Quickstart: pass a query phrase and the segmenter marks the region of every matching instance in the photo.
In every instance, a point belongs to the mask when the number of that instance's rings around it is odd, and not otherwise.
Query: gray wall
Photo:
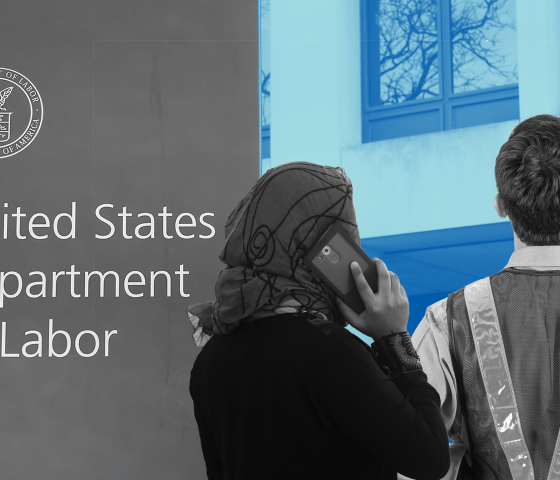
[[[19,357],[0,357],[0,477],[4,479],[83,479],[201,479],[206,477],[188,386],[190,370],[198,352],[191,339],[192,329],[184,313],[185,305],[209,299],[221,264],[217,258],[224,241],[223,226],[230,212],[259,176],[258,53],[258,0],[84,0],[50,1],[35,0],[2,4],[1,67],[24,73],[38,88],[44,104],[44,122],[34,142],[21,153],[0,160],[0,213],[13,214],[18,206],[27,216],[22,219],[22,234],[28,233],[27,223],[32,213],[45,213],[51,221],[76,202],[76,239],[61,240],[47,227],[48,239],[16,239],[15,217],[8,216],[8,239],[0,238],[0,272],[16,271],[22,275],[23,291],[17,298],[5,298],[0,317],[6,326],[5,353],[20,353]],[[100,334],[100,352],[89,358],[80,356],[73,345],[67,357],[48,357],[48,319],[53,319],[55,330],[65,330],[73,338],[86,329]],[[167,298],[164,278],[158,277],[153,298],[147,286],[130,287],[133,292],[144,292],[144,297],[130,298],[123,289],[124,276],[131,271],[148,272],[166,270],[172,275],[172,295]],[[179,239],[172,226],[181,212],[191,212],[198,222],[201,213],[214,212],[204,220],[217,229],[214,238],[201,239],[211,231],[202,225],[182,230],[196,235],[193,239]],[[134,236],[134,227],[148,220],[137,213],[151,213],[155,218],[155,239],[123,239],[120,213],[125,205],[130,213],[128,233]],[[120,296],[115,299],[114,280],[107,279],[103,299],[95,287],[86,299],[84,271],[116,271],[120,276]],[[46,297],[28,298],[26,285],[40,278],[31,271],[45,272],[47,279]],[[21,345],[38,337],[32,330],[42,333],[43,357],[23,357]],[[102,212],[117,227],[114,236],[96,240],[95,235],[107,235],[109,227],[95,217],[95,208],[103,203],[115,206]],[[75,298],[71,293],[70,274],[59,277],[56,299],[52,297],[52,272],[67,271],[75,264]],[[176,271],[181,263],[189,272],[183,288],[191,297],[182,298]],[[162,207],[168,207],[170,240],[162,236]],[[104,356],[104,331],[118,330],[110,341],[109,356]],[[93,349],[92,335],[85,334],[80,345],[86,353]],[[5,289],[12,293],[18,284],[14,275],[5,279]],[[59,334],[52,343],[58,353],[64,350],[66,341]]]

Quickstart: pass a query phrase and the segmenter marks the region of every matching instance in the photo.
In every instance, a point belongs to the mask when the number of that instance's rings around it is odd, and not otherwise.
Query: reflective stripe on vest
[[[518,411],[504,348],[489,278],[485,278],[465,287],[464,292],[469,321],[490,409],[494,420],[494,425],[501,445],[507,459],[513,480],[534,480],[534,472],[528,449],[522,433]],[[551,467],[555,462],[559,446],[557,441],[555,453]],[[560,468],[560,462],[556,463]]]

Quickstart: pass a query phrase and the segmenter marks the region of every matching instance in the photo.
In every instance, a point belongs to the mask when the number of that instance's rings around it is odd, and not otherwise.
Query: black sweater
[[[366,479],[396,479],[396,472],[420,480],[441,479],[449,468],[449,452],[447,434],[441,417],[439,396],[421,370],[402,374],[390,380],[375,362],[370,348],[347,330],[338,326],[327,335],[304,319],[289,315],[280,315],[246,323],[231,335],[214,335],[200,353],[192,369],[190,388],[209,480],[225,479],[229,480]]]

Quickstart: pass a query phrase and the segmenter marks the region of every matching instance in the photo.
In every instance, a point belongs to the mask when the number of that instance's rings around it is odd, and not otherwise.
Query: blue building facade
[[[405,287],[412,306],[408,329],[412,332],[424,315],[426,307],[465,285],[504,268],[513,250],[513,234],[508,220],[497,217],[493,205],[495,193],[494,164],[499,149],[519,121],[540,113],[560,114],[560,33],[555,27],[560,21],[560,3],[552,0],[304,0],[261,0],[261,97],[262,119],[261,172],[286,162],[303,161],[343,167],[353,182],[356,210],[364,251],[383,259]]]

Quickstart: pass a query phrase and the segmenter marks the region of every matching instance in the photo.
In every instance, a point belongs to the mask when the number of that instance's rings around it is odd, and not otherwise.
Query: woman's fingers
[[[406,330],[409,312],[409,305],[406,293],[395,273],[389,272],[383,261],[374,258],[377,269],[379,292],[374,294],[367,282],[359,265],[355,262],[351,262],[351,270],[360,295],[366,308],[359,316],[338,298],[338,304],[341,313],[350,324],[359,331],[377,340],[393,331],[402,331]]]
[[[384,262],[377,258],[373,258],[376,265],[378,277],[378,295],[380,294],[384,296],[388,295],[391,291],[391,277],[389,272]]]
[[[394,272],[390,271],[389,272],[389,273],[391,281],[391,292],[394,294],[400,294],[400,286],[401,288],[400,282],[398,277]]]
[[[371,309],[375,300],[374,294],[366,280],[359,265],[356,261],[353,261],[350,266],[351,266],[351,271],[355,281],[359,294],[367,309],[368,305]]]
[[[408,302],[408,300],[405,289],[404,288],[400,283],[400,281],[398,277],[395,273],[390,271],[389,274],[390,274],[391,282],[391,293],[396,296],[404,297]]]

